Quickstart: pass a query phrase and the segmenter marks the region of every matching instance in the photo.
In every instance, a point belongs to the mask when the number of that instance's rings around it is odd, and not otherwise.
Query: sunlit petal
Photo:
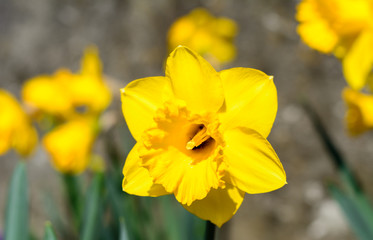
[[[372,70],[373,62],[373,54],[369,54],[373,51],[373,31],[369,30],[360,34],[360,35],[354,43],[350,50],[348,51],[343,60],[343,71],[348,84],[350,85],[350,87],[356,90],[359,90],[365,86],[366,82],[368,76]]]
[[[204,199],[195,201],[189,206],[183,204],[183,207],[200,218],[206,220],[210,221],[219,227],[233,217],[236,212],[240,206],[244,198],[245,193],[237,188],[229,184],[227,184],[225,189],[212,189]]]
[[[243,191],[250,193],[262,193],[272,191],[281,187],[286,183],[286,175],[281,163],[269,142],[257,132],[250,129],[237,128],[229,130],[224,133],[224,138],[226,142],[226,146],[224,150],[225,160],[228,166],[227,172],[228,171],[232,180],[232,184],[236,186]]]
[[[257,131],[265,137],[269,136],[277,111],[277,93],[276,88],[273,82],[273,77],[271,77],[258,70],[246,68],[234,68],[222,71],[219,73],[223,82],[225,100],[225,105],[221,112],[222,129],[233,128],[239,126],[251,128]]]
[[[215,112],[222,106],[224,99],[222,84],[219,75],[208,62],[193,51],[185,47],[179,46],[171,53],[167,60],[166,72],[166,76],[170,78],[175,97],[184,100],[189,108],[194,112],[198,113],[207,111]]]
[[[128,84],[125,88],[121,89],[122,99],[122,110],[129,129],[133,137],[138,141],[139,141],[143,132],[148,129],[155,126],[153,119],[156,109],[163,104],[164,101],[169,99],[172,95],[170,83],[169,79],[165,77],[150,77],[148,78],[138,79]]]
[[[169,194],[160,184],[154,184],[153,179],[151,178],[147,169],[141,166],[140,167],[141,161],[138,151],[139,143],[137,143],[130,152],[126,159],[125,164],[123,168],[123,174],[124,176],[122,184],[123,190],[128,193],[140,196],[159,196]]]

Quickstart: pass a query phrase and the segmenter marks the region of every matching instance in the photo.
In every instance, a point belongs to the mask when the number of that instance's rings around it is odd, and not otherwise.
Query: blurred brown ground
[[[79,69],[79,62],[83,49],[90,44],[96,44],[100,51],[105,73],[112,78],[110,84],[115,97],[110,108],[121,127],[124,121],[120,111],[119,88],[134,79],[149,76],[164,75],[162,64],[166,54],[166,33],[173,20],[198,6],[204,6],[217,15],[230,17],[239,23],[240,32],[237,38],[238,58],[226,68],[237,66],[257,68],[273,76],[278,89],[279,109],[276,121],[269,139],[283,163],[288,177],[288,185],[272,193],[257,195],[247,195],[242,206],[232,220],[220,230],[220,239],[287,240],[344,240],[355,239],[342,214],[325,189],[326,182],[337,180],[334,169],[309,120],[299,105],[300,101],[307,100],[316,109],[339,148],[347,158],[349,164],[357,174],[371,199],[373,195],[373,163],[373,136],[371,132],[353,140],[345,134],[343,123],[344,107],[340,94],[345,85],[338,60],[313,51],[303,44],[296,33],[295,10],[297,1],[264,0],[200,0],[181,1],[171,0],[93,0],[66,1],[54,0],[1,0],[0,8],[0,86],[19,96],[22,83],[29,78],[43,73],[50,74],[62,66],[75,70]],[[47,193],[62,202],[59,178],[51,167],[42,149],[38,150],[29,165],[29,175],[31,198],[31,227],[38,236],[42,236],[43,224],[47,220],[43,196]],[[17,157],[13,152],[0,157],[0,211],[4,216],[4,207],[8,182]],[[3,217],[0,217],[0,226],[3,226]]]

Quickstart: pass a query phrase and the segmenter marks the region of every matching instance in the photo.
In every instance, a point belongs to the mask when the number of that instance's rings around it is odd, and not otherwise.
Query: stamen
[[[200,125],[203,126],[190,141],[187,142],[186,147],[187,150],[192,150],[197,147],[198,147],[204,142],[210,138],[210,137],[211,136],[207,135],[207,129],[204,125]]]

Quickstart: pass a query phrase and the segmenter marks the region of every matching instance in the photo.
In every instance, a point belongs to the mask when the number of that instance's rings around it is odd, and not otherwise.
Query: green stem
[[[311,106],[304,102],[303,106],[310,118],[312,123],[324,146],[331,158],[335,166],[338,170],[341,177],[346,186],[348,191],[354,194],[358,194],[363,192],[361,185],[357,178],[350,169],[347,164],[345,160],[339,150],[334,143],[332,139],[326,130],[320,118]]]
[[[72,211],[75,227],[76,225],[76,230],[80,230],[81,211],[82,201],[81,197],[81,193],[79,183],[77,176],[70,174],[64,174],[62,175],[64,182],[65,188],[68,200],[69,205]]]
[[[215,230],[216,226],[212,223],[210,221],[206,221],[205,239],[206,240],[214,240],[215,236]]]

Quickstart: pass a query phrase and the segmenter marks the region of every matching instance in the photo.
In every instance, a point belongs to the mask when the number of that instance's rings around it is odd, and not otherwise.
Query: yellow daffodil
[[[53,115],[65,118],[70,118],[84,114],[96,114],[104,110],[109,104],[111,100],[111,93],[103,79],[101,62],[96,48],[91,47],[86,49],[82,62],[82,68],[80,73],[75,74],[66,69],[60,69],[52,76],[38,76],[26,82],[23,88],[22,95],[25,102],[29,105],[37,110]]]
[[[342,59],[344,75],[348,83],[353,89],[358,90],[365,86],[367,77],[371,73],[373,62],[373,0],[303,0],[298,6],[296,17],[299,22],[298,31],[303,41],[312,48],[324,53],[334,53],[337,57]]]
[[[9,93],[4,90],[0,89],[0,151],[0,155],[6,153],[10,148],[14,148],[17,152],[23,156],[28,156],[32,151],[35,147],[37,143],[37,132],[32,126],[27,116],[15,98]]]
[[[190,212],[219,226],[230,219],[241,205],[245,192],[253,194],[271,191],[282,187],[286,182],[285,172],[274,150],[266,139],[270,132],[277,110],[277,95],[275,86],[271,77],[258,70],[246,68],[234,68],[218,72],[203,58],[188,48],[179,45],[170,55],[167,60],[165,77],[151,77],[135,80],[122,89],[122,108],[125,119],[133,136],[138,141],[127,157],[123,171],[123,190],[131,194],[143,196],[159,196],[167,194],[174,194],[175,198]]]
[[[169,29],[168,36],[168,42],[169,52],[179,45],[184,45],[193,49],[203,56],[209,59],[211,62],[224,63],[231,61],[236,57],[236,49],[233,43],[234,38],[237,33],[237,25],[233,20],[226,18],[217,18],[213,16],[206,10],[201,8],[197,8],[186,15],[176,20]]]
[[[44,137],[43,142],[45,148],[50,155],[52,163],[57,170],[63,173],[67,173],[78,174],[85,170],[89,163],[91,156],[91,150],[95,137],[95,129],[94,120],[90,119],[82,118],[80,119],[75,119],[57,127],[50,132]]]
[[[350,135],[356,136],[368,130],[373,129],[373,95],[369,95],[358,92],[349,88],[345,88],[343,92],[343,97],[345,101],[347,108],[346,115],[345,117],[347,129]]]

